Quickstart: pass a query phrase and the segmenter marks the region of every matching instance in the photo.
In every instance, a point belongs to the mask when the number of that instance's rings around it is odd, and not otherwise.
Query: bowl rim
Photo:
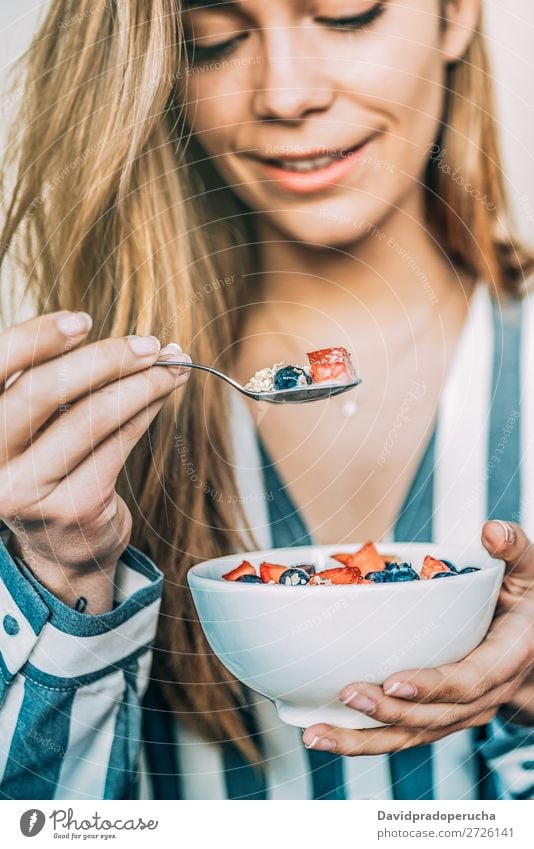
[[[244,559],[255,561],[259,558],[266,559],[277,552],[299,552],[303,551],[318,552],[328,556],[331,552],[361,548],[366,543],[349,543],[345,544],[311,544],[299,546],[279,547],[234,553],[207,560],[190,567],[187,573],[188,585],[222,591],[253,591],[258,585],[234,581],[226,581],[222,578],[212,577],[202,573],[205,569],[219,563],[227,562],[229,570],[236,567]],[[485,549],[481,546],[427,542],[405,542],[398,540],[391,542],[379,542],[375,543],[379,553],[394,553],[394,546],[415,548],[419,550],[430,549],[429,554],[436,553],[439,548],[450,552],[464,555],[471,552],[480,559]],[[434,580],[364,584],[365,589],[380,590],[404,591],[411,588],[433,585]],[[500,570],[504,573],[505,561],[499,558],[493,558],[486,552],[488,562],[480,568],[484,572],[491,572]],[[318,591],[331,591],[333,586],[338,590],[353,591],[363,586],[360,584],[342,584],[338,585],[315,585],[314,594]],[[268,590],[279,592],[282,584],[263,584],[263,591]],[[473,580],[479,573],[474,572],[462,576],[466,580]],[[307,585],[291,587],[292,591],[303,591],[308,589]],[[465,586],[464,580],[460,586]]]

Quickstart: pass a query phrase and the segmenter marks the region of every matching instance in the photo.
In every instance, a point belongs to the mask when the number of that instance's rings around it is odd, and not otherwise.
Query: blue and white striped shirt
[[[305,749],[299,729],[281,724],[270,701],[251,692],[245,718],[264,755],[264,772],[251,768],[230,743],[220,746],[205,742],[177,722],[166,706],[154,681],[149,685],[152,649],[164,577],[149,557],[129,545],[119,563],[114,610],[99,616],[77,613],[49,593],[19,560],[15,562],[0,539],[0,799],[182,798],[187,799],[253,798],[278,799],[534,798],[534,731],[495,720],[484,729],[460,732],[435,744],[387,756],[348,758]],[[492,516],[519,521],[534,539],[534,386],[530,387],[526,376],[534,373],[534,317],[530,298],[501,310],[491,302],[486,286],[479,283],[442,396],[436,426],[391,538],[477,544],[484,519]],[[257,439],[254,427],[243,405],[236,410],[239,449],[238,480],[251,525],[262,546],[300,544],[312,538]]]

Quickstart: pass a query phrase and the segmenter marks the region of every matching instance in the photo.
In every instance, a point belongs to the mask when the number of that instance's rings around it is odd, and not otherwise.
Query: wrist
[[[112,610],[115,587],[115,578],[119,556],[114,557],[106,562],[100,563],[93,562],[82,565],[72,566],[50,561],[33,551],[28,551],[13,535],[7,547],[13,557],[23,563],[44,588],[65,604],[81,612],[91,614],[100,614]]]

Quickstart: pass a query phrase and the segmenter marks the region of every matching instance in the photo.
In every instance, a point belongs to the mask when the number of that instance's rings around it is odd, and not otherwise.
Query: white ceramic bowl
[[[406,669],[432,667],[462,659],[483,640],[493,616],[504,571],[504,562],[492,559],[484,549],[395,542],[376,545],[381,554],[394,554],[399,561],[410,561],[418,572],[426,554],[447,559],[459,567],[476,566],[483,570],[448,579],[370,585],[304,586],[262,585],[226,581],[220,578],[246,558],[257,568],[262,561],[284,564],[314,563],[318,570],[341,565],[328,556],[337,551],[356,551],[362,545],[309,546],[267,550],[223,557],[195,565],[187,576],[203,630],[213,651],[235,677],[275,702],[281,720],[303,728],[315,722],[325,722],[342,727],[358,728],[373,727],[380,723],[343,705],[338,698],[339,691],[350,682],[365,681],[381,684],[392,673]]]

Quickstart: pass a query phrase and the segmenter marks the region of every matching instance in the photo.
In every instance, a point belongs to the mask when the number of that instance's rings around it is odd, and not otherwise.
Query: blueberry
[[[400,570],[395,573],[391,573],[389,580],[392,582],[400,582],[420,580],[419,576],[411,567],[409,568]]]
[[[295,586],[300,585],[304,585],[308,583],[310,578],[306,571],[300,568],[290,568],[281,574],[279,581],[280,584]]]
[[[277,370],[274,375],[274,390],[280,390],[292,388],[297,386],[311,383],[311,377],[303,368],[296,366],[287,366]]]
[[[314,564],[298,564],[293,568],[298,568],[303,570],[310,576],[316,574],[316,568]]]
[[[452,563],[442,558],[439,558],[441,562],[449,568],[452,572],[457,573],[458,573],[458,570],[456,566]]]
[[[236,578],[236,582],[251,583],[264,583],[262,579],[255,575],[246,574]]]
[[[473,572],[481,571],[480,568],[474,567],[466,567],[461,570],[460,570],[459,574],[465,574]]]
[[[459,573],[455,572],[436,572],[432,577],[432,579],[448,577],[454,576]]]
[[[379,570],[381,571],[369,572],[365,575],[365,579],[370,580],[377,583],[391,582],[391,578],[386,570]]]

